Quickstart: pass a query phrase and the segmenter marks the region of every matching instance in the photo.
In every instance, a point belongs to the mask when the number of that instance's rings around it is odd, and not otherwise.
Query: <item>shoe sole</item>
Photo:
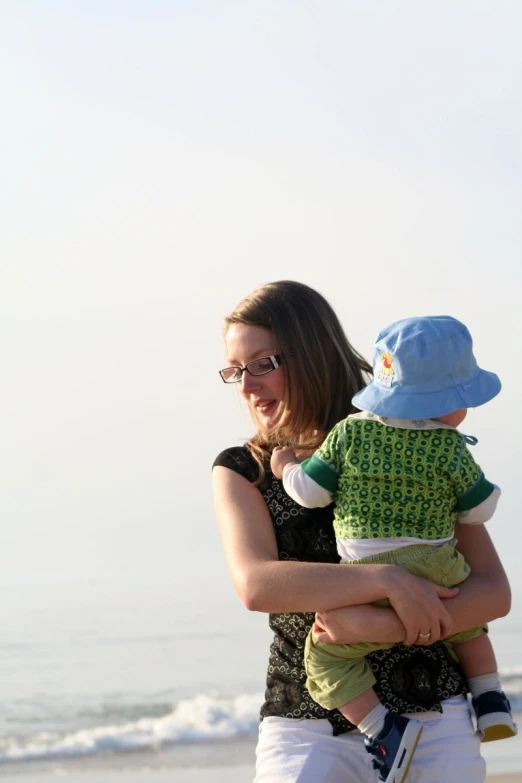
[[[423,726],[416,720],[410,719],[410,722],[403,736],[397,755],[396,761],[392,767],[386,779],[386,783],[404,783],[409,770],[423,730]],[[408,754],[406,766],[402,767],[400,766],[404,761],[406,754]]]
[[[511,727],[502,725],[492,726],[484,730],[484,731],[481,737],[481,743],[500,740],[505,739],[516,736],[517,732],[512,729]]]
[[[487,742],[500,740],[509,738],[517,735],[518,729],[516,724],[508,713],[493,713],[487,716],[483,716],[479,721],[479,725],[478,732],[482,742]]]

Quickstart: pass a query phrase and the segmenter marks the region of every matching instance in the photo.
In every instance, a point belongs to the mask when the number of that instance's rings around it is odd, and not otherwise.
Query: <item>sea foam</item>
[[[112,722],[69,732],[40,732],[25,736],[0,738],[0,762],[68,758],[138,750],[157,749],[163,746],[188,743],[213,742],[252,736],[257,733],[259,722],[259,707],[263,700],[261,693],[254,693],[226,699],[204,694],[181,700],[171,708],[164,707],[165,713],[150,717],[151,704],[143,704],[143,713],[150,716],[130,720],[122,720],[122,709],[112,716]],[[510,699],[513,711],[522,713],[522,667],[517,666],[501,671],[503,688]],[[132,704],[132,715],[136,716],[138,705]]]
[[[181,700],[171,711],[161,717],[140,719],[119,725],[109,725],[63,734],[56,732],[41,732],[30,737],[0,739],[0,762],[35,759],[63,758],[142,749],[152,749],[169,744],[214,741],[248,736],[256,733],[259,721],[259,706],[262,701],[262,694],[241,695],[233,699],[221,699],[202,694],[190,699]]]

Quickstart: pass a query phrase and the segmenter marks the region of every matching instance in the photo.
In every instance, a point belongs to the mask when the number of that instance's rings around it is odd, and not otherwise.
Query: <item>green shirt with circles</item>
[[[461,433],[451,428],[423,429],[391,427],[381,421],[356,414],[345,419],[336,425],[313,456],[301,464],[304,472],[316,482],[334,494],[334,527],[337,538],[356,539],[407,537],[430,540],[452,536],[458,513],[476,507],[495,490],[474,460]]]

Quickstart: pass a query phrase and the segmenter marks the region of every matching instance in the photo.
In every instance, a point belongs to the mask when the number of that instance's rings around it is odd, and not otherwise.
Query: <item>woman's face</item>
[[[238,384],[241,394],[255,414],[258,420],[265,428],[270,429],[276,425],[281,415],[284,400],[285,382],[283,366],[280,366],[266,375],[254,376],[245,370]],[[272,334],[269,330],[256,326],[241,324],[231,324],[227,330],[225,340],[227,351],[227,364],[244,367],[247,363],[255,359],[274,355],[278,353],[278,347]]]

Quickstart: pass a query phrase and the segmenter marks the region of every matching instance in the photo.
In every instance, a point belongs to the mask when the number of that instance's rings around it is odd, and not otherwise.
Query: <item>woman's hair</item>
[[[352,396],[367,383],[367,375],[371,373],[371,366],[351,346],[333,309],[322,295],[304,284],[292,281],[278,281],[263,285],[252,292],[225,318],[224,335],[232,324],[242,324],[260,327],[272,331],[285,371],[285,399],[278,424],[274,429],[266,430],[252,411],[258,432],[247,444],[260,468],[259,483],[263,480],[266,466],[275,444],[299,445],[302,449],[315,449],[320,445],[328,431],[339,421],[356,410],[351,403]]]

